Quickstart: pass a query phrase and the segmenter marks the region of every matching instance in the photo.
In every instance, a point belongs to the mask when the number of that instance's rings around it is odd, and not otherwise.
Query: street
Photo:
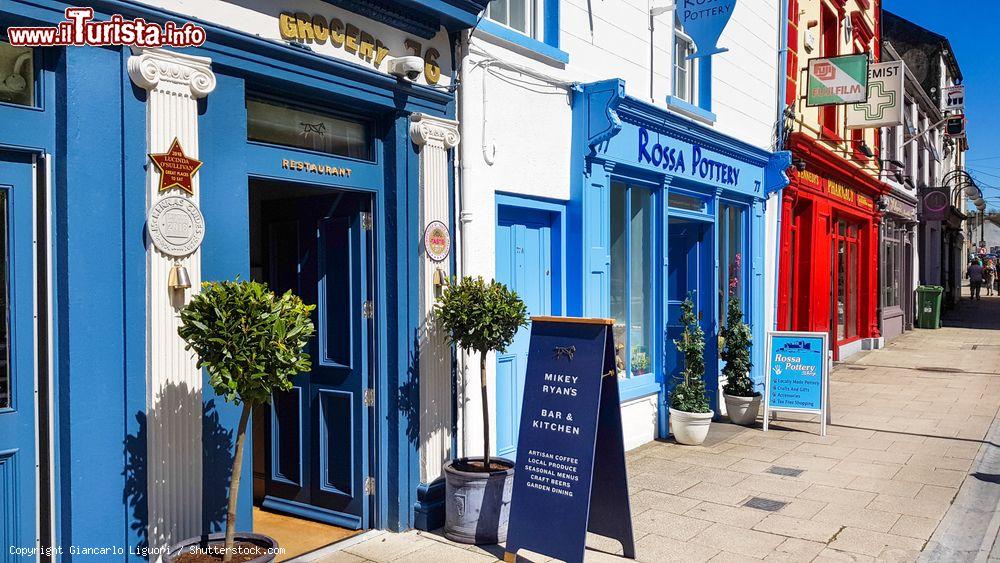
[[[638,561],[918,561],[993,561],[998,525],[996,511],[1000,497],[1000,432],[995,421],[1000,397],[1000,298],[993,296],[974,303],[966,299],[945,317],[945,329],[909,331],[880,350],[862,354],[836,366],[831,385],[833,422],[827,437],[820,437],[817,417],[779,417],[767,432],[716,422],[703,446],[684,446],[660,439],[627,453],[633,523]],[[409,532],[402,534],[382,533],[344,544],[335,552],[302,559],[327,563],[373,561],[490,561],[503,557],[501,546],[463,546],[447,541],[439,532]],[[623,561],[618,544],[590,535],[586,561]],[[538,562],[550,560],[543,556],[521,553],[518,560]]]

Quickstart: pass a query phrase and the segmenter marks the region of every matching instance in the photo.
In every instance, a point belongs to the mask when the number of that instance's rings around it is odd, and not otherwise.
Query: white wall
[[[671,93],[673,13],[658,16],[650,33],[648,0],[602,0],[567,0],[560,2],[560,48],[570,56],[565,66],[540,56],[526,56],[524,51],[477,30],[471,41],[470,52],[462,67],[459,117],[463,140],[460,154],[463,227],[459,237],[466,247],[462,274],[492,278],[495,273],[495,198],[498,191],[568,201],[571,175],[569,159],[572,146],[572,113],[568,83],[584,83],[610,78],[624,78],[627,94],[669,110],[664,100]],[[713,58],[713,111],[717,116],[715,128],[759,147],[772,149],[773,126],[777,110],[777,82],[778,0],[741,0],[718,44],[731,50]],[[482,454],[478,359],[467,362],[460,394],[460,455]],[[656,395],[622,404],[626,448],[632,448],[654,439],[656,432]],[[495,359],[489,358],[489,389],[495,389]],[[773,206],[768,207],[770,245],[775,233]],[[769,280],[769,298],[773,293],[773,280]],[[491,395],[491,414],[497,412]]]

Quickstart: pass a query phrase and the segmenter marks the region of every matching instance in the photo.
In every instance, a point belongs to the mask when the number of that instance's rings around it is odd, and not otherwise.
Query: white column
[[[180,310],[200,284],[200,249],[178,260],[187,270],[193,287],[188,291],[172,291],[167,286],[168,274],[175,260],[149,244],[147,250],[147,369],[147,436],[148,542],[153,549],[202,533],[202,375],[192,354],[184,349],[184,342],[177,334]],[[216,80],[210,66],[211,60],[158,49],[134,51],[127,64],[130,79],[148,92],[146,117],[147,149],[149,153],[165,153],[175,137],[186,155],[196,159],[199,151],[197,100],[206,96],[215,88]],[[197,206],[200,192],[199,175],[194,175],[194,196],[175,188],[159,193],[159,173],[152,163],[147,162],[146,198],[147,210],[161,198],[167,196],[189,197]]]
[[[431,319],[436,298],[435,287],[433,283],[435,272],[440,269],[442,275],[450,276],[451,257],[441,262],[433,262],[427,257],[421,239],[420,252],[421,320],[419,350],[419,374],[421,482],[429,483],[441,476],[443,463],[452,457],[452,411],[451,352],[445,336]],[[459,144],[458,122],[417,113],[411,116],[410,132],[413,142],[420,146],[419,173],[421,216],[420,231],[430,222],[438,220],[449,226],[449,163],[448,150]]]

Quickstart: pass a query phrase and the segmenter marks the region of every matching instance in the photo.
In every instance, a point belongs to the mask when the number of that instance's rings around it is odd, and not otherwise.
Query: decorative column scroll
[[[419,362],[419,373],[421,482],[430,483],[442,475],[442,466],[452,455],[452,413],[451,352],[445,336],[431,319],[436,298],[434,283],[434,275],[450,276],[450,258],[440,262],[433,262],[427,256],[421,240],[420,253],[421,316]],[[411,115],[410,134],[414,143],[420,147],[419,172],[421,211],[420,233],[428,223],[436,220],[450,226],[449,169],[449,150],[458,145],[460,138],[456,121],[416,113]]]
[[[202,377],[192,353],[184,350],[184,343],[177,333],[180,311],[193,291],[197,291],[201,281],[201,261],[200,248],[181,258],[170,257],[149,243],[147,250],[147,331],[146,335],[147,379],[147,462],[148,541],[150,548],[157,548],[202,533]],[[216,80],[208,59],[158,49],[146,50],[134,49],[126,67],[133,82],[148,92],[146,116],[147,153],[165,153],[176,137],[187,155],[197,159],[199,151],[197,100],[214,91]],[[146,188],[147,210],[165,196],[180,196],[198,204],[200,191],[198,174],[193,177],[193,195],[177,188],[159,192],[159,172],[151,163],[147,163]],[[168,274],[175,261],[188,270],[193,290],[175,291],[167,287]],[[159,554],[151,560],[160,561]]]

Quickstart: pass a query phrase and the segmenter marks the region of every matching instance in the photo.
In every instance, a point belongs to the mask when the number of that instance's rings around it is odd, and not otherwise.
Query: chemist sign
[[[626,558],[635,558],[634,541],[629,505],[621,416],[612,332],[613,320],[557,317],[533,317],[526,369],[506,546],[505,560],[514,563],[518,550],[525,549],[571,563],[583,562],[587,531],[618,540]]]
[[[847,129],[857,129],[881,127],[893,127],[903,124],[904,66],[902,60],[870,65],[867,85],[868,91],[868,102],[846,106]]]
[[[828,334],[819,332],[768,332],[767,337],[767,371],[765,379],[765,397],[764,430],[768,430],[769,414],[774,411],[785,411],[821,414],[821,435],[825,436],[829,410],[828,405],[829,385]]]
[[[690,59],[709,56],[729,51],[727,48],[718,48],[717,43],[731,16],[738,0],[677,0],[676,9],[676,14],[685,34],[689,36],[695,44],[697,51],[686,58]]]

